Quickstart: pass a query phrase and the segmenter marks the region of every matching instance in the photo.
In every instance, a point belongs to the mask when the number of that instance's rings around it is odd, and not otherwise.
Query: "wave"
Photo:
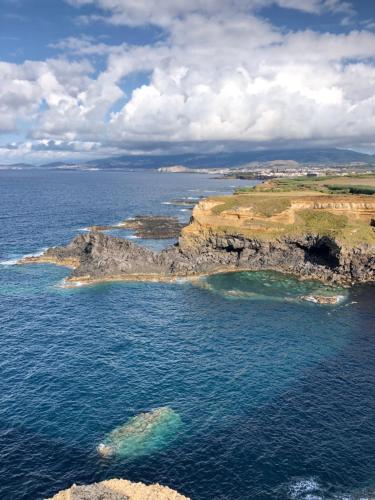
[[[19,260],[19,258],[15,258],[17,259],[11,259],[0,261],[0,265],[5,266],[11,266],[16,265]]]
[[[321,495],[321,487],[318,482],[315,478],[312,477],[310,478],[299,479],[292,482],[289,486],[289,498],[295,500],[305,500],[309,499],[313,500],[319,500],[324,498]]]
[[[17,265],[18,262],[23,259],[33,257],[37,257],[42,255],[47,249],[45,246],[42,250],[32,253],[21,255],[11,257],[11,258],[0,261],[0,265],[5,266],[12,266]]]
[[[374,491],[368,488],[360,488],[349,493],[343,492],[332,493],[315,478],[311,477],[309,478],[301,478],[292,480],[287,486],[287,495],[288,500],[323,500],[328,498],[334,500],[372,500],[375,498]]]

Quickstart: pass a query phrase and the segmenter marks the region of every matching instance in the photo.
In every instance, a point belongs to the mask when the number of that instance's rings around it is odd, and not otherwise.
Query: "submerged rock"
[[[158,484],[148,485],[141,483],[135,483],[122,479],[111,479],[99,483],[95,483],[91,485],[83,486],[74,485],[70,488],[56,494],[51,500],[188,500],[190,499],[169,488]]]
[[[168,444],[174,439],[181,424],[181,420],[178,414],[168,407],[162,407],[146,413],[142,413],[130,419],[124,424],[116,428],[107,435],[103,441],[98,445],[97,450],[102,457],[107,458],[116,456],[127,457],[135,457],[151,453],[162,448]]]

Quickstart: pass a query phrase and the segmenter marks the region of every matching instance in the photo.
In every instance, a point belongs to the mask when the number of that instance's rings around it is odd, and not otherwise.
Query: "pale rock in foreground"
[[[69,489],[61,491],[48,500],[189,500],[189,498],[167,487],[158,484],[148,485],[141,483],[135,483],[122,479],[113,479],[86,486],[78,486],[74,485]]]

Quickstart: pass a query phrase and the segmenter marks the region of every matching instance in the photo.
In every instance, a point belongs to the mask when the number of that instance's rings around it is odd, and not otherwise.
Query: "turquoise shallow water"
[[[235,183],[194,175],[162,175],[149,172],[19,172],[0,172],[0,310],[1,324],[0,351],[0,498],[13,499],[40,499],[74,483],[89,482],[115,477],[167,484],[196,499],[270,499],[367,498],[373,498],[375,478],[375,396],[374,287],[366,284],[344,292],[345,301],[333,307],[300,302],[298,296],[322,287],[272,273],[246,273],[218,275],[194,284],[114,283],[71,289],[56,287],[67,274],[67,270],[48,265],[18,267],[10,265],[16,257],[67,241],[81,229],[92,224],[110,224],[140,213],[163,213],[189,217],[181,208],[164,204],[173,198],[230,191]],[[109,432],[137,414],[167,405],[182,418],[174,439],[150,453],[106,460],[99,457],[95,448]],[[165,243],[147,242],[156,248]]]

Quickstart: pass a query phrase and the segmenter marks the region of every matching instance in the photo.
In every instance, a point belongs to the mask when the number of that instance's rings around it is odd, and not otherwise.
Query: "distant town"
[[[184,173],[209,174],[225,178],[248,179],[265,179],[285,177],[297,177],[308,176],[315,177],[333,175],[365,174],[374,172],[374,167],[361,162],[355,162],[333,165],[315,164],[303,164],[293,160],[275,160],[263,162],[251,162],[238,167],[204,168],[192,168],[181,165],[177,165],[157,168],[160,173]]]

